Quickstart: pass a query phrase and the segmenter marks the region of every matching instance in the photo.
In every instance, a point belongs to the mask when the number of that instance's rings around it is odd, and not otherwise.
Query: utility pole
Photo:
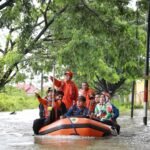
[[[138,39],[138,31],[139,17],[139,11],[138,13],[139,5],[139,1],[136,2],[136,8],[137,6],[136,11],[136,29],[135,33],[136,43],[136,47],[138,50],[138,44],[139,46]],[[132,83],[132,92],[131,105],[131,118],[133,118],[134,112],[134,102],[135,96],[134,98],[135,94],[135,88],[136,82],[135,79]]]
[[[146,57],[146,61],[145,74],[146,78],[149,74],[149,53],[150,49],[149,51],[150,45],[149,46],[150,42],[150,0],[148,2],[148,20],[147,35],[147,46]],[[147,125],[147,116],[148,102],[148,79],[145,79],[144,88],[144,115],[143,119],[144,125]]]
[[[133,118],[134,106],[134,97],[135,85],[135,81],[133,81],[132,86],[132,93],[131,106],[131,118]]]

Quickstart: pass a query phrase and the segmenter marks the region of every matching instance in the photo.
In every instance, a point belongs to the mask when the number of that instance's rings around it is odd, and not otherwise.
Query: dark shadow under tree
[[[96,76],[97,80],[95,82],[94,80],[96,93],[100,93],[99,94],[103,92],[103,91],[108,92],[111,96],[115,96],[114,95],[117,91],[117,90],[121,88],[121,86],[125,83],[126,79],[125,78],[121,78],[117,83],[111,83],[106,81],[105,79],[98,77],[98,75]]]

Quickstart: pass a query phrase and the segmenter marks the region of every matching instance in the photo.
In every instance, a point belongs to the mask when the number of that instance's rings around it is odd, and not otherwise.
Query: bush
[[[30,96],[26,95],[26,93],[21,90],[16,89],[18,88],[10,87],[6,87],[2,92],[1,90],[0,97],[0,111],[14,111],[18,110],[29,109],[38,107],[38,102],[34,96]]]
[[[131,103],[130,102],[126,102],[122,103],[121,101],[114,99],[110,101],[113,103],[118,109],[119,107],[120,112],[127,112],[131,110]],[[134,108],[137,109],[143,108],[143,106],[141,105],[134,105]]]

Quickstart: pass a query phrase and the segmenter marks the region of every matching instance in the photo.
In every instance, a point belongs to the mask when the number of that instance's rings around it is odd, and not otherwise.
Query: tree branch
[[[49,8],[49,4],[51,3],[51,0],[49,0],[47,6],[45,10],[45,12],[47,12]]]
[[[18,68],[15,73],[8,79],[5,81],[5,84],[9,83],[16,75],[18,71]]]
[[[108,25],[104,22],[105,21],[101,19],[99,13],[89,7],[84,0],[81,0],[86,9],[90,11],[91,13],[97,17],[98,17],[98,18],[101,22],[107,26]]]
[[[6,7],[11,6],[14,2],[15,4],[15,0],[7,0],[7,1],[0,5],[0,10]]]
[[[50,25],[54,22],[55,18],[65,11],[68,6],[67,4],[64,8],[63,8],[57,13],[53,16],[51,20],[49,20],[49,22],[47,24],[41,31],[34,40],[33,43],[37,42],[47,29]]]
[[[1,48],[0,51],[3,55],[4,53],[4,52]]]
[[[6,55],[8,48],[10,39],[7,39],[5,46],[4,54],[5,53]]]
[[[63,6],[65,7],[63,8],[59,11],[51,18],[47,24],[48,25],[45,25],[41,31],[39,33],[34,39],[31,43],[29,47],[28,47],[24,50],[24,54],[26,54],[31,51],[30,46],[33,45],[31,46],[35,45],[35,44],[41,37],[52,23],[53,23],[56,18],[57,17],[61,14],[67,9],[68,5],[65,5],[67,6]]]
[[[99,17],[99,14],[94,10],[89,7],[84,0],[81,0],[83,4],[85,7],[86,8],[96,16]]]
[[[0,80],[0,85],[4,85],[11,81],[14,76],[16,75],[19,70],[17,65],[18,65],[19,62],[14,63],[16,64],[11,64],[13,65],[9,67],[9,68],[5,73],[2,78],[2,80]],[[9,79],[9,77],[13,71],[13,70],[16,66],[16,71]]]
[[[10,38],[11,50],[12,50],[14,46],[16,43],[17,42],[13,42]]]
[[[56,18],[57,17],[61,14],[67,9],[68,5],[65,6],[65,7],[60,10],[48,21],[47,25],[43,27],[43,28],[31,43],[28,47],[24,49],[24,54],[26,54],[31,51],[31,47],[30,49],[31,46],[35,46],[35,42],[36,44],[37,42],[45,32],[48,28],[54,21]],[[0,87],[2,87],[7,83],[14,77],[17,72],[17,70],[11,77],[11,73],[12,73],[14,68],[21,62],[19,60],[17,61],[9,67],[2,77],[0,81],[0,85],[1,85]]]
[[[43,15],[45,23],[45,26],[47,26],[47,12],[49,8],[49,6],[51,2],[51,0],[49,0],[47,4],[47,6],[44,12],[41,10],[41,12]]]
[[[5,47],[4,54],[8,54],[7,53],[9,46],[9,42],[11,44],[11,48],[13,48],[13,44],[14,45],[11,39],[9,37],[6,42]],[[12,30],[12,27],[9,31],[8,37],[9,36],[11,36],[12,32],[18,29],[19,28],[13,28]]]
[[[34,27],[36,27],[42,24],[43,22],[44,24],[44,20],[34,25]]]

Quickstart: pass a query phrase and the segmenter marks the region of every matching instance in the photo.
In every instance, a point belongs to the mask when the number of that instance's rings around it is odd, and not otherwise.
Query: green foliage
[[[144,64],[146,34],[143,25],[145,22],[144,17],[146,8],[146,3],[142,0],[140,1],[140,5],[138,9],[138,18],[137,17],[137,12],[130,8],[129,7],[130,0],[121,1],[115,0],[110,1],[102,0],[60,0],[46,1],[42,4],[40,0],[36,0],[37,5],[33,1],[17,0],[13,6],[2,9],[0,17],[0,28],[6,28],[10,31],[6,37],[6,48],[4,49],[4,53],[2,57],[0,67],[4,71],[0,76],[0,82],[2,87],[12,79],[11,76],[13,71],[17,71],[16,67],[25,68],[31,67],[36,75],[42,73],[52,71],[52,64],[54,59],[56,60],[56,64],[58,69],[57,73],[58,77],[64,74],[62,68],[66,69],[67,68],[71,69],[75,74],[75,79],[79,86],[82,81],[87,81],[92,84],[97,75],[111,83],[117,83],[121,78],[130,79],[135,79],[143,76]],[[138,26],[137,24],[137,18],[138,19]],[[137,32],[138,32],[138,36],[136,37]],[[5,67],[8,70],[4,70]]]
[[[16,83],[20,82],[25,81],[26,77],[27,76],[23,73],[17,73],[17,75],[15,77],[15,83]]]
[[[37,1],[39,0],[34,1],[16,0],[17,1],[13,1],[11,6],[9,5],[3,8],[3,10],[1,7],[0,18],[0,28],[5,31],[4,33],[5,39],[0,43],[0,47],[2,47],[2,49],[0,49],[1,54],[0,55],[0,67],[1,71],[0,80],[0,89],[1,89],[14,78],[18,71],[19,70],[23,68],[27,68],[27,66],[33,66],[33,70],[37,72],[37,70],[41,71],[45,70],[48,72],[50,69],[47,67],[42,67],[50,63],[49,61],[39,67],[38,68],[39,64],[42,64],[44,58],[40,61],[39,57],[42,56],[46,49],[43,45],[44,45],[43,42],[50,33],[51,30],[48,28],[54,21],[56,17],[56,16],[61,15],[65,9],[65,6],[58,2],[58,6],[53,2],[49,1],[49,2],[42,3]],[[35,51],[38,55],[38,57],[31,60],[29,61],[30,58],[28,54],[30,53],[30,56],[35,57]],[[43,48],[44,50],[42,54],[38,51],[38,50]],[[38,63],[34,63],[34,59],[38,60]]]
[[[112,99],[111,102],[118,108],[121,113],[128,112],[132,111],[131,110],[131,103],[129,102],[122,103],[120,100]],[[141,105],[136,105],[135,103],[134,108],[135,109],[140,109],[144,107]]]
[[[0,93],[0,111],[14,111],[26,109],[37,108],[38,106],[38,102],[34,96],[27,96],[24,92],[13,87],[6,87],[4,91]]]
[[[121,77],[133,79],[143,76],[144,63],[143,59],[139,58],[144,57],[145,53],[145,39],[146,35],[141,27],[138,27],[139,36],[136,40],[136,12],[128,7],[129,1],[124,2],[122,1],[77,1],[75,2],[70,2],[70,6],[64,14],[64,15],[58,18],[53,25],[53,28],[56,38],[60,39],[64,39],[64,43],[58,43],[58,54],[57,59],[60,65],[62,64],[70,68],[75,72],[77,76],[75,78],[79,84],[84,80],[91,82],[95,79],[95,75],[98,75],[106,80],[110,82],[115,83],[119,81]]]
[[[10,66],[21,59],[22,57],[23,56],[16,51],[11,51],[9,52],[3,57],[5,65],[8,66]]]

